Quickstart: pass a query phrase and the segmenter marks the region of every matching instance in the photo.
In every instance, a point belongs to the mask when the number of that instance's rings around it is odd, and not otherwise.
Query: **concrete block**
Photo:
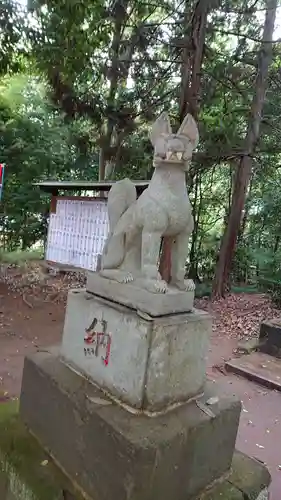
[[[44,449],[39,445],[37,441],[27,430],[23,423],[19,418],[18,407],[14,402],[0,404],[0,500],[82,500],[82,496],[78,490],[74,488],[73,484],[52,461]]]
[[[206,376],[206,359],[211,331],[211,318],[206,312],[195,310],[190,313],[170,315],[154,318],[110,301],[98,298],[82,289],[69,291],[61,351],[61,356],[68,363],[83,373],[99,386],[128,405],[149,411],[157,411],[179,401],[185,401],[203,392]],[[88,326],[93,324],[93,318],[97,319],[96,325],[92,329]],[[106,331],[102,333],[104,322],[106,322]],[[95,333],[91,338],[91,333],[87,334],[87,330]],[[90,334],[90,342],[84,338]]]
[[[225,366],[227,370],[247,378],[271,389],[281,391],[281,360],[267,354],[259,352],[254,352],[254,353],[230,360],[225,363]]]
[[[208,489],[202,494],[198,500],[245,500],[245,498],[243,494],[243,492],[239,491],[236,487],[232,486],[228,481],[224,481],[223,483],[216,485],[212,488]]]
[[[20,414],[27,426],[67,473],[90,498],[102,500],[156,500],[186,500],[197,497],[205,487],[224,474],[230,469],[239,421],[241,406],[239,401],[232,397],[219,397],[217,404],[212,405],[212,412],[204,411],[204,403],[214,394],[207,388],[206,395],[199,405],[194,401],[156,417],[130,413],[104,396],[102,392],[85,378],[71,370],[53,353],[40,352],[25,359],[20,406]]]
[[[261,492],[264,492],[271,482],[271,477],[267,468],[261,463],[255,459],[248,456],[240,452],[236,452],[233,458],[232,470],[228,480],[231,484],[235,486],[244,493],[244,497],[248,500],[256,500],[260,496]]]
[[[122,284],[105,278],[94,272],[89,272],[87,276],[86,290],[93,294],[129,307],[135,310],[139,310],[153,316],[160,316],[168,314],[172,314],[186,312],[190,312],[193,308],[195,291],[186,292],[180,291],[173,287],[169,286],[167,293],[163,294],[152,293],[133,284]]]
[[[260,347],[259,348],[260,352],[274,356],[281,359],[281,320],[277,318],[271,320],[262,322],[261,324],[260,331],[259,339],[260,343]]]

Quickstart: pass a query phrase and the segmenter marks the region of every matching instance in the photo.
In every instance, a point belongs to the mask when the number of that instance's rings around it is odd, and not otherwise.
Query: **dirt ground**
[[[214,325],[209,354],[207,376],[214,385],[219,385],[224,392],[236,394],[243,402],[243,407],[237,441],[237,448],[267,464],[272,475],[271,500],[280,500],[281,492],[281,450],[280,446],[281,430],[281,394],[275,391],[271,391],[234,375],[226,373],[223,368],[224,361],[231,358],[237,347],[238,340],[258,334],[258,327],[262,319],[281,315],[281,311],[274,310],[264,295],[244,295],[232,297],[212,305],[206,300],[198,300],[196,306],[211,311],[214,316]],[[66,292],[70,285],[60,278],[48,278],[48,286],[41,292],[42,284],[38,284],[38,280],[23,294],[20,287],[11,286],[11,280],[0,280],[0,402],[12,398],[17,398],[20,394],[22,370],[25,355],[43,347],[59,343],[61,337],[64,319]]]

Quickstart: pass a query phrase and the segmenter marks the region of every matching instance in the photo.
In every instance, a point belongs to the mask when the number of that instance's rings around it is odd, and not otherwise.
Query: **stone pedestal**
[[[205,382],[206,360],[211,330],[211,318],[207,313],[197,310],[188,313],[168,314],[164,316],[152,317],[147,314],[88,293],[84,290],[71,290],[69,294],[61,349],[60,354],[65,361],[88,377],[99,386],[121,401],[135,408],[150,411],[158,411],[179,402],[186,401],[203,392]]]
[[[265,321],[261,323],[259,339],[260,342],[259,347],[259,351],[281,359],[281,319],[276,319]]]
[[[156,500],[184,500],[193,499],[215,480],[221,477],[230,470],[240,414],[240,403],[234,397],[218,397],[218,403],[211,406],[205,404],[208,399],[214,395],[208,388],[204,397],[156,417],[150,417],[143,414],[133,414],[114,402],[86,379],[63,364],[54,350],[49,352],[42,352],[25,359],[20,406],[21,416],[26,424],[67,473],[91,499],[116,500]]]
[[[86,289],[69,291],[62,344],[59,348],[45,350],[25,359],[20,406],[22,420],[88,500],[193,500],[197,499],[216,500],[224,494],[224,498],[243,500],[245,484],[239,482],[240,475],[232,480],[231,468],[241,408],[240,400],[214,393],[205,383],[206,359],[211,331],[211,317],[206,313],[192,308],[193,298],[184,292],[170,291],[171,297],[152,294],[128,285],[109,284],[107,280],[91,273]],[[244,497],[256,499],[258,493],[269,484],[269,475],[265,482],[259,481],[257,490],[251,482],[250,495]]]

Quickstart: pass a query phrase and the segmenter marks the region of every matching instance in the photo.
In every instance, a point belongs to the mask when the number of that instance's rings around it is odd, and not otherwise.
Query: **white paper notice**
[[[81,268],[88,270],[96,270],[98,255],[102,253],[103,247],[108,234],[109,226],[108,228],[107,200],[73,199],[57,198],[56,213],[50,213],[46,256],[46,260]]]

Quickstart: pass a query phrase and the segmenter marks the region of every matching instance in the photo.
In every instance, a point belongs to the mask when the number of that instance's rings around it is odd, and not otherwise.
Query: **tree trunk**
[[[187,0],[185,20],[185,33],[186,45],[183,51],[183,60],[181,74],[181,89],[179,109],[179,114],[180,122],[182,122],[186,114],[189,112],[197,119],[199,105],[198,105],[201,83],[201,69],[202,65],[207,19],[210,1],[202,0],[198,0],[195,6],[191,22],[191,33],[189,37],[188,36],[190,21],[189,1]]]
[[[108,115],[105,132],[101,138],[101,146],[99,158],[99,179],[100,181],[105,179],[107,161],[109,160],[108,156],[111,144],[112,137],[116,123],[116,101],[119,79],[120,81],[119,60],[119,53],[123,30],[127,17],[127,12],[128,0],[120,0],[114,3],[115,12],[114,13],[115,18],[112,44],[110,48],[109,54],[111,62],[111,66],[109,76],[110,84],[106,107]]]
[[[195,177],[195,189],[194,198],[192,206],[192,209],[194,221],[194,227],[192,235],[191,248],[189,257],[190,263],[188,277],[196,282],[200,282],[198,274],[198,261],[196,255],[196,250],[198,235],[199,222],[201,213],[202,203],[202,199],[200,187],[201,177],[200,173],[197,173]],[[199,203],[197,202],[199,197]]]
[[[188,112],[191,113],[196,120],[198,115],[200,87],[201,85],[201,71],[205,38],[207,18],[209,7],[213,5],[214,0],[198,0],[195,5],[192,17],[191,26],[191,33],[189,37],[189,27],[190,23],[189,10],[189,1],[187,0],[185,9],[184,38],[186,43],[183,52],[183,61],[181,71],[181,89],[179,107],[179,118],[181,123]],[[168,239],[164,241],[162,254],[160,260],[160,269],[161,274],[168,283],[170,279],[171,263],[171,241]]]
[[[241,158],[235,177],[231,208],[227,227],[224,233],[213,285],[213,297],[223,297],[225,294],[234,254],[242,216],[242,212],[245,204],[246,195],[250,180],[252,171],[252,156],[259,138],[260,126],[265,96],[268,72],[272,57],[272,36],[273,36],[277,4],[277,0],[266,0],[267,7],[264,26],[263,37],[258,56],[257,74],[254,93],[245,141],[245,149],[246,153]]]
[[[279,235],[277,235],[275,239],[274,247],[273,251],[275,255],[276,254],[278,250],[280,242],[281,236]]]

